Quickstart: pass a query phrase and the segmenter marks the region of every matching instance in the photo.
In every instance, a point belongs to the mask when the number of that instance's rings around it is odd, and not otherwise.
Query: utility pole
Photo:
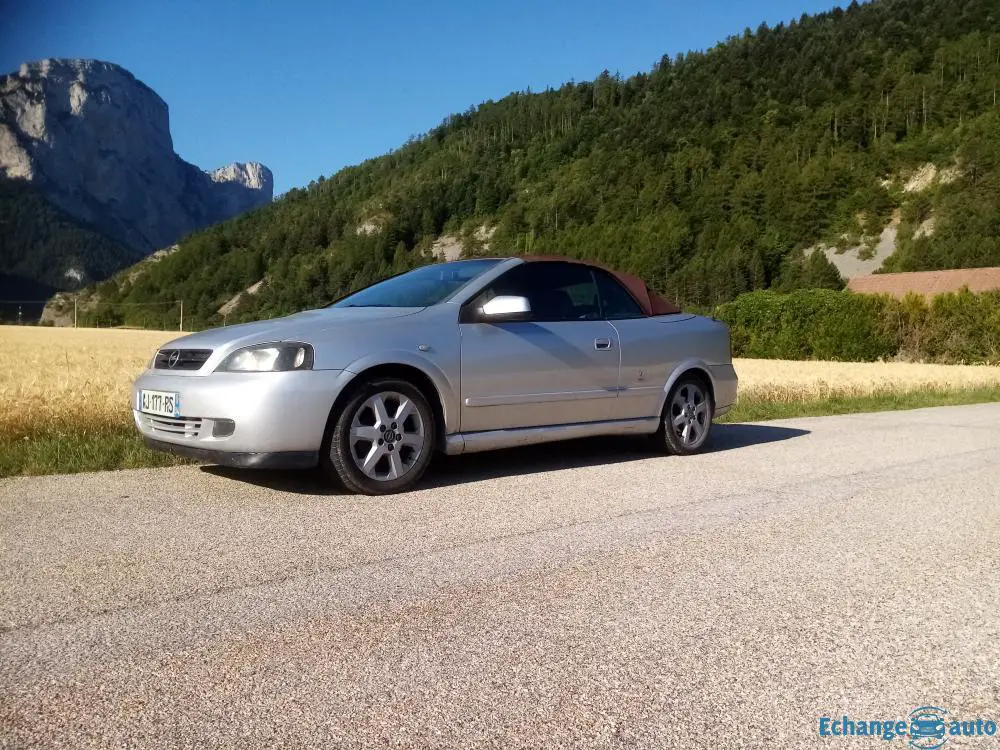
[[[74,328],[78,327],[77,326],[78,304],[78,298],[74,296]]]
[[[180,300],[180,316],[179,331],[183,333],[183,300]]]

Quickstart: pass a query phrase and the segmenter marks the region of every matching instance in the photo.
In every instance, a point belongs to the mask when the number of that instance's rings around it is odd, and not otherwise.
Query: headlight
[[[257,345],[241,349],[232,353],[217,367],[216,371],[233,372],[260,372],[303,370],[313,369],[313,348],[308,344],[293,342],[282,342]]]

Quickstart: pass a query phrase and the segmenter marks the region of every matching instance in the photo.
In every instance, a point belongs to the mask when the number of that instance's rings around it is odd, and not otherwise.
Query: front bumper
[[[275,373],[210,373],[203,376],[179,376],[148,369],[135,383],[132,390],[132,409],[137,428],[152,447],[226,465],[243,466],[269,465],[274,462],[315,463],[334,401],[348,379],[345,372],[325,370]],[[137,397],[141,388],[179,393],[180,417],[158,417],[138,412]],[[232,420],[232,432],[216,428],[220,420]],[[263,458],[270,454],[301,454],[290,459]]]

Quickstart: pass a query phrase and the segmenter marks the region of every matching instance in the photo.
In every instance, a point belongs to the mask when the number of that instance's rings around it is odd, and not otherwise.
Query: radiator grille
[[[202,349],[162,349],[157,352],[154,364],[154,369],[191,370],[199,370],[212,354],[212,350]]]

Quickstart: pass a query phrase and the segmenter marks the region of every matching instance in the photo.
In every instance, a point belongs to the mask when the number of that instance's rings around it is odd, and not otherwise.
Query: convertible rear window
[[[499,263],[501,259],[474,259],[435,264],[421,267],[376,283],[333,303],[330,307],[425,307],[437,304],[447,299],[470,282]]]
[[[593,270],[601,300],[602,308],[605,318],[611,320],[618,320],[644,317],[645,315],[641,307],[623,285],[602,269],[594,268]]]

